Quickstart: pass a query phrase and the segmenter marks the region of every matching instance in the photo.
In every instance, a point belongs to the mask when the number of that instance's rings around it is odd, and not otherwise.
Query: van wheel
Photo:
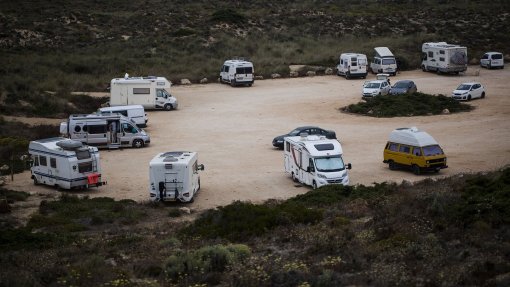
[[[421,171],[419,167],[420,166],[414,165],[412,166],[412,170],[415,175],[420,175],[421,173]]]
[[[345,75],[346,80],[347,79],[350,79],[351,77],[349,72],[348,71]]]
[[[171,111],[173,108],[174,107],[170,104],[166,104],[164,107],[165,110],[167,111]]]
[[[194,202],[194,197],[195,196],[191,197],[191,199],[187,201],[185,201],[181,200],[182,203],[189,204]]]
[[[481,95],[482,100],[484,97],[485,99],[485,93],[484,91]]]
[[[294,172],[292,172],[291,176],[293,181],[296,182],[298,182],[298,180]]]
[[[312,187],[314,190],[317,189],[317,185],[315,181],[313,181],[312,186]]]
[[[230,83],[231,86],[234,87],[236,86],[236,84],[235,80],[232,80]]]
[[[133,142],[133,147],[136,148],[142,148],[144,145],[143,141],[140,139],[135,139]]]
[[[396,170],[397,168],[397,167],[394,161],[390,160],[388,163],[389,165],[389,169],[392,170]]]
[[[34,175],[33,179],[34,185],[39,185],[39,182],[38,182],[36,177]]]

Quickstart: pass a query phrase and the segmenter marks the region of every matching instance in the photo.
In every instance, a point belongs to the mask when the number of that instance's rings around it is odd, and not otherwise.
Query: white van
[[[128,106],[123,106],[107,107],[99,108],[97,113],[101,115],[110,115],[116,113],[120,114],[130,119],[135,122],[138,127],[146,127],[148,120],[147,115],[142,105],[126,105]]]
[[[156,201],[170,201],[193,202],[195,194],[200,190],[200,177],[198,171],[204,169],[204,164],[198,164],[197,152],[175,151],[157,154],[149,163],[149,169],[150,185],[149,187],[150,199]]]
[[[177,109],[178,105],[177,99],[170,94],[171,82],[164,77],[157,77],[153,76],[145,77],[130,77],[126,74],[125,78],[115,78],[111,80],[110,87],[110,100],[109,105],[112,106],[137,105],[141,105],[146,109],[161,109],[170,110]]]
[[[221,82],[230,84],[233,87],[239,85],[245,85],[252,86],[254,82],[254,70],[253,63],[251,62],[239,59],[225,61],[221,69],[220,74],[220,80]]]
[[[496,52],[487,52],[481,57],[480,61],[480,65],[481,67],[485,67],[489,69],[495,68],[499,68],[503,69],[504,67],[504,58],[502,53]]]
[[[397,72],[397,67],[396,60],[394,56],[388,47],[376,47],[374,49],[376,53],[370,65],[371,70],[373,74],[382,73],[386,73],[395,76]]]
[[[64,189],[98,187],[107,183],[101,181],[101,172],[98,148],[86,146],[79,141],[70,140],[60,137],[56,137],[31,141],[29,145],[29,153],[32,159],[31,176],[35,185],[42,184]]]
[[[338,184],[349,185],[349,178],[347,170],[353,168],[350,163],[345,166],[342,156],[342,148],[338,140],[331,139],[321,136],[301,134],[301,136],[285,137],[284,142],[284,162],[285,172],[290,174],[293,180],[313,187],[314,189],[328,184]]]
[[[138,128],[134,122],[128,118],[120,114],[104,115],[91,114],[89,115],[71,115],[66,122],[60,123],[60,133],[65,136],[83,143],[94,146],[111,148],[128,147],[142,148],[150,143],[150,136],[143,130]]]
[[[339,63],[337,66],[337,76],[345,76],[346,79],[357,77],[366,78],[367,74],[367,64],[368,64],[366,55],[362,54],[352,53],[342,53],[339,59]]]

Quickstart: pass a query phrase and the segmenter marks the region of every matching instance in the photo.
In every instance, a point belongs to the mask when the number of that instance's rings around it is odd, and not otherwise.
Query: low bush
[[[437,115],[443,113],[443,110],[448,109],[450,113],[462,112],[471,110],[472,106],[459,102],[449,97],[442,95],[435,96],[418,92],[412,94],[390,95],[377,96],[364,102],[360,102],[356,104],[352,104],[346,107],[341,108],[342,111],[376,117],[403,117],[416,116]]]
[[[183,230],[183,233],[187,235],[198,235],[209,238],[223,237],[233,241],[245,240],[251,237],[261,235],[278,226],[296,224],[303,224],[314,223],[322,219],[322,211],[317,209],[310,209],[298,203],[292,202],[277,204],[255,204],[237,201],[229,205],[221,207],[215,210],[210,210],[201,215],[195,222]]]

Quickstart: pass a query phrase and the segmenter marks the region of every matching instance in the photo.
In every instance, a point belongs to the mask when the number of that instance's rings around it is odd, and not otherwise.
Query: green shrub
[[[25,192],[15,191],[2,188],[0,188],[0,197],[3,198],[7,198],[5,199],[9,202],[21,201],[25,201],[30,195],[29,193]]]
[[[346,112],[355,113],[375,117],[397,117],[420,116],[441,114],[444,109],[448,109],[450,113],[453,113],[472,110],[471,106],[457,101],[449,97],[441,95],[435,96],[418,92],[411,94],[389,95],[377,96],[364,102],[360,102],[357,104],[352,104],[341,109]]]
[[[214,22],[222,22],[234,24],[242,24],[246,21],[246,17],[233,9],[227,8],[228,9],[223,9],[215,11],[212,15],[210,19]]]

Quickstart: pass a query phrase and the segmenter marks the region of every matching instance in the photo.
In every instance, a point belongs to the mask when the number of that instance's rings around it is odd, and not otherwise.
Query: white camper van
[[[487,52],[481,57],[480,61],[480,65],[481,67],[485,67],[489,69],[495,68],[499,68],[503,69],[504,67],[504,58],[502,53],[498,52]]]
[[[366,78],[367,74],[367,64],[368,64],[366,55],[362,54],[352,53],[342,53],[339,59],[339,63],[337,66],[337,76],[345,76],[346,79],[357,77]]]
[[[370,66],[372,73],[376,74],[379,73],[386,73],[395,76],[397,72],[397,65],[396,60],[394,56],[388,47],[374,47],[375,53],[376,53],[372,61]]]
[[[98,148],[86,146],[80,142],[59,137],[51,138],[31,141],[29,145],[29,152],[32,158],[31,177],[35,184],[44,184],[64,189],[79,188],[87,188],[93,186],[99,187],[107,182],[101,182],[101,173]]]
[[[60,123],[60,133],[64,136],[77,140],[89,145],[112,148],[127,147],[131,147],[140,148],[150,143],[150,137],[145,131],[138,128],[132,120],[119,114],[105,115],[89,114],[91,115],[71,115],[66,122]]]
[[[149,166],[149,171],[150,183],[149,190],[151,200],[158,201],[174,201],[178,200],[182,202],[194,202],[194,195],[200,190],[200,177],[198,173],[199,170],[204,170],[204,164],[198,164],[197,152],[176,151],[172,152],[159,153],[151,160]]]
[[[109,115],[117,113],[122,115],[130,119],[135,122],[138,127],[146,127],[148,120],[147,115],[142,105],[128,105],[124,106],[120,106],[108,107],[99,108],[97,114],[102,115]]]
[[[220,81],[224,83],[229,83],[231,86],[244,85],[252,86],[254,82],[254,70],[253,63],[251,62],[240,59],[234,59],[225,61],[221,69],[220,74]]]
[[[170,110],[177,109],[178,105],[177,99],[170,94],[171,83],[164,77],[157,77],[153,76],[147,77],[129,77],[126,73],[126,77],[122,78],[115,78],[111,80],[110,87],[110,106],[129,105],[141,105],[146,109],[161,109]]]
[[[421,67],[423,71],[431,71],[439,73],[457,73],[467,71],[467,48],[457,45],[448,44],[445,42],[429,42],[422,45],[422,62]]]
[[[284,142],[284,160],[285,172],[290,174],[293,180],[316,188],[329,184],[338,184],[349,185],[349,178],[347,170],[352,168],[351,163],[345,165],[342,156],[342,147],[338,141],[321,136],[310,135],[310,136],[304,134],[301,136],[285,137]]]

